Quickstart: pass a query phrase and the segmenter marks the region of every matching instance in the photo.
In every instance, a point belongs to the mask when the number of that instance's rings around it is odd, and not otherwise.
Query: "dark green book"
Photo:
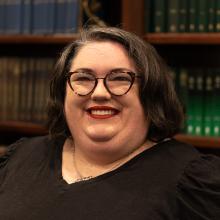
[[[206,0],[199,0],[198,3],[198,29],[197,27],[198,32],[207,32],[208,30],[208,10],[207,12],[208,5],[208,1]]]
[[[194,105],[194,135],[202,136],[203,134],[203,127],[204,109],[204,71],[201,69],[196,69],[194,73],[195,75],[195,89],[193,97]]]
[[[220,32],[220,1],[218,0],[216,0],[215,16],[215,30],[216,32]]]
[[[213,112],[214,108],[213,103],[214,105],[213,98],[213,84],[214,74],[213,69],[208,69],[205,74],[205,80],[204,78],[205,83],[204,88],[205,88],[204,95],[204,117],[203,134],[205,136],[212,136],[213,120]]]
[[[167,17],[167,31],[170,32],[178,32],[178,13],[179,5],[178,7],[179,1],[177,0],[168,0],[168,7],[167,7],[168,9],[167,14],[168,12]]]
[[[208,3],[207,9],[208,11],[208,32],[214,32],[215,30],[215,21],[216,15],[215,17],[216,2],[215,0],[209,0]]]
[[[151,2],[153,2],[153,32],[159,33],[161,32],[165,32],[166,30],[166,7],[165,0],[156,0]]]
[[[145,33],[153,32],[153,8],[152,1],[150,0],[145,0],[144,3],[144,27]]]
[[[184,113],[186,116],[188,111],[187,110],[189,105],[188,89],[188,70],[185,68],[179,68],[176,73],[176,80],[175,86],[176,84],[176,90],[181,103],[183,107]],[[187,121],[185,121],[184,126],[182,129],[183,132],[186,133],[187,133]],[[187,116],[185,117],[189,119]]]
[[[190,0],[188,6],[188,31],[191,32],[196,32],[197,30],[198,19],[197,14],[197,8],[198,0]]]
[[[195,133],[195,101],[196,97],[195,93],[196,87],[196,82],[195,71],[194,69],[190,69],[188,75],[188,100],[186,108],[186,114],[187,118],[186,122],[187,130],[187,134],[194,135]]]
[[[213,136],[218,137],[220,137],[220,69],[216,69],[215,71],[214,78],[214,83],[213,100],[213,132]]]
[[[178,19],[178,31],[181,32],[187,32],[188,18],[188,0],[182,0],[184,1],[179,1]]]

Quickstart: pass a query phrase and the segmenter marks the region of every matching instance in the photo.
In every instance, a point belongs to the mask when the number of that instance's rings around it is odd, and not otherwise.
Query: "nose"
[[[98,81],[96,86],[91,96],[92,99],[95,100],[109,100],[111,97],[111,95],[106,88],[104,82],[105,81],[101,78],[102,79],[97,79]]]

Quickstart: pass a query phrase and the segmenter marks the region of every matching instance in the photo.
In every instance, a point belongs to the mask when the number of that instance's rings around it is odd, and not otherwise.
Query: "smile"
[[[87,111],[92,118],[99,119],[105,119],[110,118],[114,116],[119,113],[119,111],[115,109],[109,107],[99,106],[97,107],[93,107],[88,109]]]

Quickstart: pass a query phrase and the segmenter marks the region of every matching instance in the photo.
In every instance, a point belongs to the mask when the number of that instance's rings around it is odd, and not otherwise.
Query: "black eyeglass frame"
[[[95,81],[94,86],[92,90],[86,94],[82,95],[83,94],[78,94],[73,88],[71,84],[70,79],[72,75],[73,74],[78,73],[81,71],[76,71],[68,72],[66,76],[67,80],[67,81],[69,85],[73,92],[74,91],[77,95],[81,96],[85,96],[89,95],[94,92],[95,89],[98,83],[98,79],[103,79],[104,85],[106,89],[111,95],[118,96],[122,96],[128,93],[130,90],[133,84],[134,84],[135,78],[142,78],[141,76],[136,74],[136,73],[130,71],[126,71],[124,70],[119,72],[124,73],[125,73],[129,74],[131,78],[131,82],[129,87],[128,90],[124,93],[120,95],[115,94],[111,92],[107,85],[106,80],[107,76],[113,73],[115,71],[112,71],[108,73],[107,73],[105,77],[96,77],[92,74],[90,73],[88,73],[92,75],[90,76],[93,76]]]

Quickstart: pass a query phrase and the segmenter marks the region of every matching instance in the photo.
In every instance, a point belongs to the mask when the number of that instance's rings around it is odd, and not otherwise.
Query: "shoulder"
[[[212,155],[201,155],[197,158],[196,158],[188,163],[179,179],[177,186],[177,199],[180,210],[184,217],[183,219],[198,219],[195,217],[204,217],[200,219],[210,219],[214,220],[220,219],[220,158],[216,156]]]
[[[0,158],[0,168],[5,166],[7,163],[13,159],[13,161],[24,161],[29,158],[32,157],[33,157],[33,155],[37,156],[37,154],[40,154],[47,151],[49,148],[50,141],[48,137],[49,136],[40,136],[42,137],[26,138],[22,138],[9,146],[7,148],[6,152]]]

